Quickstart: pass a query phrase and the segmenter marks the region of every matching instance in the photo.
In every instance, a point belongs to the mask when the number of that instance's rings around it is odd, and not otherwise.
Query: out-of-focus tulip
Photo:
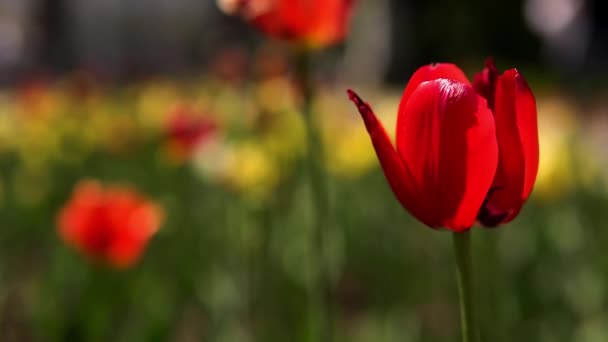
[[[59,213],[57,222],[59,235],[67,244],[75,248],[92,259],[106,263],[119,268],[124,268],[132,265],[139,259],[149,240],[156,232],[162,223],[164,214],[161,208],[131,188],[115,186],[103,186],[100,182],[88,180],[80,183],[76,186],[71,198]]]
[[[16,99],[16,109],[20,118],[30,120],[47,120],[63,111],[65,104],[65,95],[59,91],[48,78],[42,76],[33,78],[24,82],[17,87],[15,95]]]
[[[433,228],[443,227],[458,232],[469,230],[477,220],[485,226],[494,226],[514,219],[530,194],[536,178],[539,157],[537,119],[535,99],[523,76],[514,68],[500,74],[489,59],[484,70],[472,85],[462,71],[453,64],[435,64],[422,67],[414,73],[404,91],[399,108],[395,147],[369,105],[349,89],[349,94],[362,116],[383,169],[391,188],[402,205],[420,221]]]
[[[248,198],[254,200],[262,200],[267,198],[272,192],[279,180],[280,176],[279,166],[269,153],[260,145],[254,142],[246,142],[235,146],[228,158],[226,172],[223,176],[223,180],[230,188],[243,194]]]
[[[200,114],[185,106],[178,106],[172,112],[169,118],[167,126],[168,147],[170,155],[174,160],[184,160],[191,156],[195,149],[212,136],[217,130],[217,126],[213,120]]]
[[[218,0],[219,7],[228,14],[239,14],[262,32],[270,37],[291,42],[308,47],[322,47],[338,43],[344,40],[347,33],[354,2],[354,0]]]
[[[180,98],[177,85],[172,82],[164,80],[152,80],[143,85],[132,89],[136,99],[135,110],[139,124],[145,131],[141,133],[156,135],[160,131],[166,130],[167,118],[175,104]]]
[[[251,140],[238,142],[230,142],[219,138],[197,150],[193,158],[193,166],[201,176],[224,186],[231,191],[239,194],[244,198],[257,202],[267,200],[281,180],[281,165],[276,157],[269,148],[260,142]]]

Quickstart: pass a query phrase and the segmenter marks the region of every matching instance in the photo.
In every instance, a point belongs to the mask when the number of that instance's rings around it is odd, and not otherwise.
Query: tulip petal
[[[485,226],[495,226],[499,224],[508,222],[515,218],[531,193],[537,174],[539,162],[539,149],[536,102],[534,96],[522,75],[515,69],[511,69],[504,72],[497,82],[495,98],[495,111],[496,131],[500,158],[496,175],[492,186],[492,190],[480,215],[479,219]]]
[[[499,72],[495,65],[494,61],[492,57],[488,57],[485,62],[485,66],[483,70],[475,74],[474,77],[473,86],[477,93],[484,97],[487,101],[490,109],[494,110],[495,94],[496,85],[497,81],[500,76]]]
[[[406,169],[410,171],[414,188],[424,189],[416,200],[428,216],[425,221],[432,227],[444,227],[458,232],[467,230],[474,224],[479,210],[493,181],[498,161],[498,150],[495,132],[494,118],[484,99],[475,93],[470,85],[446,79],[437,79],[421,83],[411,95],[403,109],[402,121],[398,132],[401,139],[399,153]]]
[[[432,226],[432,222],[427,220],[428,214],[424,212],[418,201],[412,178],[396,151],[389,137],[381,123],[376,116],[368,103],[364,102],[355,92],[349,89],[347,92],[351,101],[356,105],[363,119],[386,178],[393,192],[402,205],[413,215],[427,225]]]
[[[402,147],[402,137],[400,134],[401,128],[406,120],[405,117],[407,114],[405,107],[408,102],[411,95],[421,83],[441,78],[448,79],[466,84],[470,84],[470,83],[463,71],[455,65],[450,63],[437,63],[426,65],[417,69],[411,77],[402,95],[397,119],[396,134],[396,143],[398,152]]]

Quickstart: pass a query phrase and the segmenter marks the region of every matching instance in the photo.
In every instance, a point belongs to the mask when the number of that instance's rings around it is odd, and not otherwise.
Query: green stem
[[[471,233],[469,231],[462,233],[453,232],[453,241],[456,259],[458,284],[460,300],[460,312],[461,322],[462,342],[479,342],[479,332],[476,318],[474,292],[473,269],[471,253]]]
[[[329,270],[325,261],[325,229],[329,212],[328,194],[325,176],[324,154],[321,136],[319,129],[315,122],[313,115],[314,91],[314,85],[312,81],[311,58],[309,51],[301,50],[297,52],[296,61],[297,78],[302,94],[302,106],[301,110],[305,125],[308,146],[307,153],[308,174],[315,208],[314,245],[315,255],[319,272],[317,280],[311,290],[311,320],[312,330],[316,330],[316,337],[311,340],[326,342],[332,340],[332,324],[331,301],[329,294],[330,284]]]

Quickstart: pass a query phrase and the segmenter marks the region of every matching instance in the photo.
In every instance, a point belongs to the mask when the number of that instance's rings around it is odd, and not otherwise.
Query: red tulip
[[[121,268],[129,267],[138,260],[149,240],[158,229],[163,219],[163,210],[157,205],[130,188],[114,186],[104,187],[98,181],[83,181],[76,186],[71,198],[58,214],[58,232],[61,238],[69,245],[91,258]]]
[[[168,146],[171,156],[176,160],[182,160],[188,158],[195,150],[199,146],[207,141],[217,130],[217,126],[213,120],[209,119],[187,107],[183,106],[178,106],[171,112],[167,125]]]
[[[297,43],[309,47],[321,47],[338,43],[344,40],[349,24],[354,0],[218,0],[219,7],[229,13],[238,13],[265,34],[273,38]]]
[[[366,126],[386,177],[397,198],[408,211],[423,223],[433,228],[443,227],[458,232],[467,231],[477,221],[486,226],[494,226],[514,219],[531,193],[538,167],[538,140],[536,106],[533,94],[521,74],[515,69],[510,69],[500,76],[490,59],[484,71],[476,76],[476,81],[473,87],[462,71],[454,64],[435,64],[422,67],[415,72],[404,91],[398,111],[395,147],[368,104],[352,91],[348,91],[350,98],[357,106]]]

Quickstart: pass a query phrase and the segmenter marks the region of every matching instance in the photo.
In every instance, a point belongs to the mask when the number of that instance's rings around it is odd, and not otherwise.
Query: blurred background
[[[326,252],[321,258],[314,245],[314,211],[305,167],[306,141],[292,80],[293,68],[289,47],[263,37],[239,18],[223,15],[212,0],[0,0],[0,334],[0,341],[305,341],[309,338],[309,291],[324,268],[329,276],[328,298],[335,341],[455,341],[459,334],[458,306],[450,234],[425,228],[402,209],[387,185],[360,118],[344,94],[345,87],[355,88],[371,103],[389,128],[393,126],[401,92],[415,68],[431,62],[455,62],[471,76],[482,68],[485,56],[493,55],[500,70],[517,66],[537,95],[542,164],[533,196],[516,221],[497,230],[473,230],[482,336],[484,341],[608,342],[608,255],[605,251],[608,195],[608,2],[597,0],[452,1],[358,0],[350,32],[345,44],[314,54],[317,95],[313,111],[323,136],[330,213],[324,228]],[[134,266],[123,270],[90,259],[64,243],[57,233],[57,215],[80,180],[93,178],[112,184],[130,184],[165,209],[165,221]],[[203,138],[189,139],[191,122],[204,123]]]

